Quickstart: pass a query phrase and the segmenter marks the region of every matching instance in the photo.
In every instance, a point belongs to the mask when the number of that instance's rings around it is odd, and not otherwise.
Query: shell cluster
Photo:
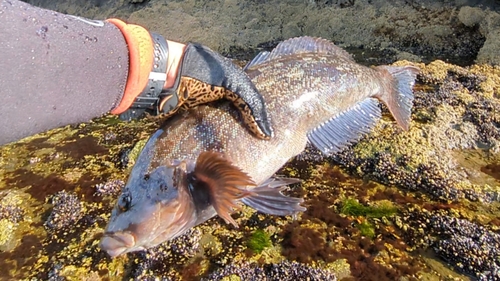
[[[222,280],[226,277],[231,276],[238,276],[242,280],[277,280],[284,281],[307,280],[315,281],[326,280],[334,281],[338,279],[336,277],[330,270],[314,268],[308,265],[296,262],[284,261],[279,263],[260,265],[245,263],[247,264],[238,265],[230,264],[212,273],[206,278],[202,280]]]
[[[407,222],[411,227],[407,228],[406,232],[412,245],[421,248],[431,247],[437,255],[458,270],[464,273],[475,276],[480,280],[500,280],[500,235],[497,233],[485,227],[469,221],[444,214],[441,210],[433,213],[427,212],[415,213],[405,216],[403,220]]]
[[[96,195],[102,196],[107,195],[117,195],[121,190],[124,185],[125,184],[123,180],[110,180],[104,183],[100,183],[95,186],[96,191]]]
[[[435,215],[431,217],[431,226],[434,230],[442,239],[436,241],[433,247],[437,254],[457,268],[467,273],[475,275],[480,280],[500,280],[500,235],[484,227],[471,222],[467,220],[448,216],[439,216]]]
[[[68,192],[63,190],[57,193],[52,196],[51,201],[53,208],[50,214],[45,223],[45,227],[51,230],[58,230],[67,227],[71,226],[79,220],[82,215],[82,204],[80,200],[76,194],[72,192]]]
[[[131,254],[135,257],[134,262],[131,267],[131,278],[139,280],[161,276],[175,279],[179,277],[175,274],[175,269],[179,264],[184,265],[191,262],[190,261],[199,251],[202,233],[198,228],[193,228],[184,234],[169,241],[161,244],[156,247],[143,251]]]

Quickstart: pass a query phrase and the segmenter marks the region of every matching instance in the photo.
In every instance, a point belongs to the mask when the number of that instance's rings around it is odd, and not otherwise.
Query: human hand
[[[272,137],[273,133],[262,96],[258,92],[256,88],[244,71],[230,60],[202,45],[191,43],[187,45],[165,40],[161,35],[149,32],[140,26],[125,23],[116,19],[107,20],[114,24],[122,31],[129,47],[129,75],[124,95],[119,105],[110,112],[114,114],[120,114],[120,119],[129,120],[140,116],[147,110],[154,114],[162,113],[167,116],[173,115],[180,108],[189,108],[201,104],[225,98],[231,101],[241,113],[244,122],[250,131],[260,138],[265,139]]]
[[[269,139],[273,133],[265,107],[265,102],[250,79],[242,69],[234,64],[230,59],[224,57],[205,46],[198,44],[190,43],[186,47],[177,77],[176,81],[173,87],[163,92],[159,107],[161,111],[168,115],[174,114],[180,108],[188,108],[224,98],[230,100],[242,114],[243,121],[252,132],[259,137],[265,139]]]

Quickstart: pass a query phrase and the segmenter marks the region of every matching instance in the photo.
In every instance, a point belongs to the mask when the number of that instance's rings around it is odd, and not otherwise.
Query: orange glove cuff
[[[119,28],[124,36],[129,50],[129,71],[124,94],[118,106],[111,110],[111,114],[120,114],[127,110],[132,104],[136,98],[144,89],[148,83],[149,77],[153,63],[154,53],[153,42],[150,33],[144,28],[140,26],[132,24],[128,24],[118,19],[112,18],[106,20]]]

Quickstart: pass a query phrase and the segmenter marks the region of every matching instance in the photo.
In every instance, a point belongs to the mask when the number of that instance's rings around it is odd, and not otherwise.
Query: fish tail
[[[377,68],[382,70],[392,76],[391,83],[388,90],[384,91],[378,98],[386,104],[399,125],[405,130],[408,130],[410,121],[412,107],[414,98],[412,89],[417,75],[419,71],[418,67],[408,66],[401,67],[393,66],[378,66]]]

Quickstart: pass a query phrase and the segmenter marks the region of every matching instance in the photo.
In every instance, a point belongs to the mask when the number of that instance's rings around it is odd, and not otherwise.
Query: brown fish
[[[235,108],[229,104],[200,106],[174,118],[152,136],[144,148],[114,209],[100,247],[114,256],[151,247],[177,236],[217,214],[227,222],[237,226],[231,214],[243,203],[261,212],[277,215],[290,215],[304,210],[301,199],[284,196],[281,192],[287,185],[298,180],[273,177],[274,173],[290,159],[304,150],[308,140],[325,154],[338,152],[370,130],[381,116],[379,100],[385,103],[401,127],[408,130],[413,96],[412,89],[418,69],[411,67],[381,66],[370,68],[356,64],[348,53],[326,40],[308,37],[300,37],[281,42],[273,51],[259,54],[245,69],[266,101],[268,111],[275,133],[272,139],[264,141],[249,134]]]

